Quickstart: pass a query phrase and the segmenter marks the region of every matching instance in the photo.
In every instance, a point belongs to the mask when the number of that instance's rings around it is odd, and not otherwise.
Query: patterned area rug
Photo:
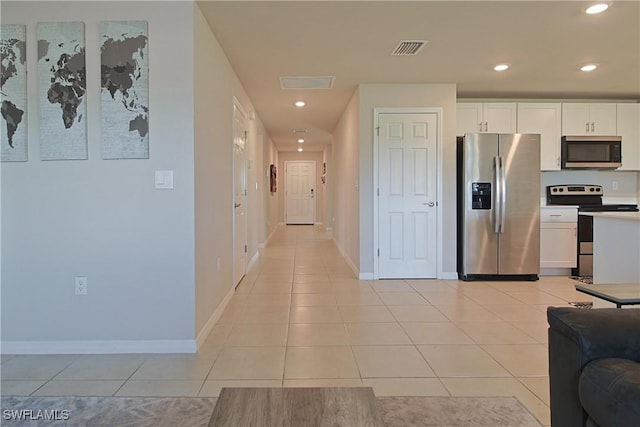
[[[93,397],[25,397],[3,396],[1,400],[2,414],[2,426],[12,427],[17,426],[41,427],[68,426],[117,426],[148,427],[207,426],[217,400],[216,398],[165,398]]]
[[[391,427],[445,426],[450,427],[536,427],[543,425],[514,397],[377,397],[385,425]]]
[[[578,281],[584,284],[593,284],[593,277],[589,276],[570,276],[571,279]]]
[[[143,398],[97,397],[25,397],[3,396],[1,400],[2,425],[7,427],[22,426],[36,427],[43,426],[90,426],[153,427],[159,426],[204,427],[208,426],[217,398]],[[385,424],[390,427],[406,426],[453,427],[539,427],[543,425],[514,397],[377,397]]]

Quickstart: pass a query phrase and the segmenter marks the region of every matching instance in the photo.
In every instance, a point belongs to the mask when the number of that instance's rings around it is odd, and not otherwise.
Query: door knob
[[[234,203],[234,208],[237,208],[241,206],[241,204],[239,203]]]
[[[426,202],[424,203],[423,204],[423,205],[427,205],[427,206],[431,207],[435,206],[435,203],[433,202]]]

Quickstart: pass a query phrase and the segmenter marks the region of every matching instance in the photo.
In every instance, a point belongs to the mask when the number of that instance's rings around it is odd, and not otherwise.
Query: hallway
[[[280,226],[265,249],[261,249],[259,260],[239,285],[227,308],[198,354],[34,355],[2,355],[2,394],[43,396],[68,395],[115,396],[198,396],[217,397],[223,386],[371,386],[377,396],[515,396],[545,425],[549,425],[546,306],[586,299],[574,291],[574,281],[566,278],[543,278],[538,282],[466,282],[429,280],[358,281],[328,235],[320,226]]]
[[[416,396],[517,396],[543,424],[549,425],[546,305],[567,305],[567,301],[585,300],[573,290],[575,282],[566,278],[543,278],[538,282],[470,282],[428,280],[358,281],[327,234],[318,226],[280,226],[266,248],[261,250],[259,261],[244,279],[206,344],[207,349],[221,348],[201,393],[216,396],[222,386],[372,386],[377,396],[409,395]]]

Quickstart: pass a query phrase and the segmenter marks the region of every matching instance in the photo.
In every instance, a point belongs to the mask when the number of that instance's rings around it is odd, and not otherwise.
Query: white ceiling
[[[331,134],[358,84],[365,83],[456,83],[459,98],[611,99],[640,99],[640,0],[613,2],[609,10],[599,15],[585,15],[584,9],[594,2],[580,1],[241,1],[198,1],[200,7],[250,97],[270,136],[281,151],[297,148],[293,129],[309,129],[305,150],[319,150],[331,141]],[[283,90],[280,86],[279,76],[336,76],[334,87],[329,90]],[[395,57],[390,54],[401,39],[421,39],[429,41],[416,57]],[[579,72],[580,65],[592,62],[600,64],[600,69],[590,73]],[[502,73],[492,71],[493,66],[501,62],[511,63],[511,69]],[[307,106],[301,110],[292,104],[299,99],[306,100]]]

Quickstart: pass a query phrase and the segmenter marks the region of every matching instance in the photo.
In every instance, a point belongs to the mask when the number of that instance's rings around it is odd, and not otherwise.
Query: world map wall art
[[[103,159],[149,158],[149,121],[147,42],[147,21],[108,21],[100,23],[101,47],[101,65],[102,155]]]
[[[65,22],[61,23],[37,23],[38,88],[40,143],[40,160],[66,160],[87,159],[86,90],[86,71],[84,29],[84,22]]]
[[[41,160],[88,160],[87,93],[87,74],[85,44],[85,24],[81,22],[46,22],[36,24],[37,84],[39,143]],[[98,68],[90,68],[90,80],[100,79],[100,99],[102,159],[149,159],[148,25],[146,21],[102,21],[99,27],[99,73],[93,74]],[[0,82],[1,108],[0,131],[1,162],[28,161],[27,114],[27,96],[26,25],[3,23],[0,27]]]
[[[0,93],[1,103],[0,110],[1,114],[0,125],[0,161],[28,161],[27,144],[26,108],[27,102],[26,63],[26,25],[8,25],[0,25]]]

